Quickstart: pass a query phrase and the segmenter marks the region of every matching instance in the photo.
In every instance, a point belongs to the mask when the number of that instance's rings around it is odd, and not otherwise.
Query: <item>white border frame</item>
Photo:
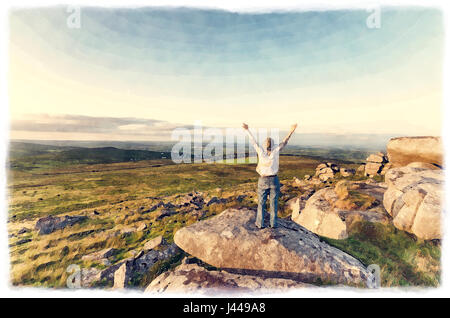
[[[92,6],[92,1],[83,0],[62,2],[56,1],[41,1],[18,0],[14,1],[0,1],[0,9],[1,33],[0,40],[0,96],[1,100],[0,115],[0,157],[1,161],[0,186],[0,296],[5,297],[116,297],[183,297],[195,298],[205,296],[190,294],[179,294],[151,295],[135,291],[127,291],[123,292],[98,290],[56,290],[32,287],[28,288],[17,288],[10,285],[7,223],[6,160],[9,141],[9,123],[7,78],[8,62],[8,40],[9,29],[8,13],[11,8],[48,6],[69,4],[85,6]],[[245,12],[263,12],[301,10],[362,9],[368,8],[374,5],[387,6],[410,6],[435,7],[441,9],[444,15],[445,39],[443,93],[443,128],[442,135],[446,151],[450,146],[449,133],[450,129],[445,125],[450,116],[449,103],[449,72],[450,68],[449,57],[449,44],[450,32],[449,28],[450,2],[445,0],[440,1],[434,0],[423,1],[415,0],[396,1],[332,0],[325,1],[313,0],[261,0],[257,2],[249,0],[158,0],[150,1],[98,0],[94,5],[100,7],[140,7],[149,6],[172,7],[190,7],[216,9]],[[446,274],[450,267],[448,235],[442,240],[442,265],[441,286],[437,288],[384,288],[377,290],[368,290],[348,288],[308,288],[286,293],[271,294],[266,296],[281,298],[298,297],[306,298],[311,297],[360,297],[364,298],[393,297],[450,297],[450,276]],[[446,181],[446,201],[445,208],[447,211],[450,191]],[[449,228],[449,218],[444,214],[444,230]],[[449,168],[450,159],[445,155],[445,165]],[[260,295],[250,295],[254,298],[263,297]]]

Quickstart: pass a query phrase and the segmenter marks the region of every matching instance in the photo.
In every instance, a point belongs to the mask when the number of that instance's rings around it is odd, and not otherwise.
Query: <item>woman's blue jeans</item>
[[[270,226],[274,228],[277,226],[277,219],[278,199],[280,191],[280,184],[278,176],[272,176],[268,177],[260,177],[258,181],[258,207],[256,221],[256,226],[260,228],[264,228],[264,217],[266,210],[266,203],[267,197],[269,194],[270,204]]]

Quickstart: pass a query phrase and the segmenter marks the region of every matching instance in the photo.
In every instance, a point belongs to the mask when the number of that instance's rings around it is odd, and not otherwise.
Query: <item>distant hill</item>
[[[47,154],[53,152],[55,152],[73,149],[77,147],[65,146],[58,146],[41,144],[26,142],[10,142],[9,153],[10,159],[25,157],[32,156]]]
[[[102,147],[100,148],[78,148],[62,151],[55,154],[55,160],[66,161],[77,161],[101,163],[109,163],[133,161],[149,160],[166,158],[170,158],[170,152],[159,152],[143,150],[126,150],[113,147]]]
[[[50,146],[54,148],[62,147],[69,148],[93,148],[112,147],[120,149],[131,150],[146,150],[160,152],[171,152],[172,146],[176,143],[168,141],[167,142],[151,141],[101,141],[102,140],[94,141],[89,141],[67,140],[15,140],[11,143],[19,144],[20,143],[29,145],[34,144],[41,146]]]
[[[70,164],[81,164],[112,163],[171,158],[171,144],[162,142],[132,143],[134,142],[112,142],[92,141],[86,142],[42,141],[46,144],[41,144],[34,141],[12,141],[10,144],[10,167],[14,168],[27,170],[45,166],[58,166]],[[319,160],[342,160],[348,162],[364,162],[366,157],[371,153],[377,152],[385,149],[375,148],[360,148],[352,146],[328,147],[324,146],[320,147],[310,147],[294,145],[288,145],[283,151],[282,155],[297,155],[310,157]],[[248,145],[245,146],[248,152]]]
[[[120,149],[113,147],[106,147],[90,148],[67,146],[44,145],[40,144],[20,142],[11,142],[9,150],[9,165],[11,169],[26,170],[30,170],[38,168],[53,167],[75,164],[101,164],[160,159],[170,159],[170,152],[166,152],[143,150],[136,150]]]

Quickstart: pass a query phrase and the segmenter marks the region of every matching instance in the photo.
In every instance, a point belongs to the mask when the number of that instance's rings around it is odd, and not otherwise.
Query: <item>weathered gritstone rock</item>
[[[304,207],[306,203],[306,202],[301,200],[298,196],[287,201],[285,207],[291,211],[292,215],[298,215],[300,212]]]
[[[265,293],[312,286],[307,284],[288,279],[276,278],[265,278],[260,276],[235,274],[224,271],[210,271],[196,264],[182,264],[172,271],[163,273],[151,282],[145,291],[151,293],[199,293],[209,295],[215,295],[223,293]]]
[[[49,234],[57,230],[62,229],[68,226],[72,226],[77,223],[81,222],[89,218],[86,216],[72,216],[64,215],[66,216],[58,217],[50,216],[42,218],[38,220],[35,226],[36,229],[39,230],[39,234]]]
[[[441,239],[441,225],[442,201],[444,194],[443,190],[444,180],[444,175],[442,170],[434,170],[411,167],[403,167],[401,168],[393,168],[387,172],[385,178],[388,188],[384,196],[383,203],[387,211],[393,218],[393,225],[400,229],[412,233],[421,238],[426,239]]]
[[[308,199],[312,196],[315,191],[311,189],[306,191],[300,196],[291,199],[286,202],[286,208],[290,210],[293,217],[299,214],[301,210],[303,210],[305,206]]]
[[[366,175],[371,176],[373,176],[378,174],[382,171],[383,167],[384,166],[380,163],[367,162],[365,166],[365,171]]]
[[[148,228],[146,224],[144,223],[142,223],[138,225],[136,229],[136,231],[140,232],[146,230]]]
[[[387,162],[387,159],[383,153],[379,152],[379,153],[369,155],[369,156],[366,160],[366,161],[371,162],[378,163],[382,163]]]
[[[164,203],[165,202],[161,201],[160,202],[154,205],[150,208],[146,210],[144,210],[140,213],[144,214],[152,212],[156,210],[161,207],[164,207]]]
[[[136,257],[125,260],[121,263],[119,267],[115,270],[114,275],[114,288],[127,288],[132,278],[146,273],[159,261],[163,260],[167,260],[179,253],[180,251],[175,244],[170,244],[166,249],[162,250],[155,250],[141,251]]]
[[[393,167],[398,167],[405,166],[413,162],[421,162],[433,164],[442,167],[443,165],[443,145],[441,137],[424,136],[422,137],[402,137],[390,139],[387,145],[387,152],[389,160],[393,165]]]
[[[292,182],[292,186],[295,187],[303,187],[309,184],[308,183],[306,180],[301,180],[296,177],[294,177]],[[283,190],[285,189],[280,189]]]
[[[208,202],[206,205],[209,206],[215,204],[224,204],[228,202],[229,200],[224,198],[212,197]]]
[[[385,163],[383,167],[380,172],[380,175],[385,175],[388,170],[392,168],[392,164],[390,163]]]
[[[441,170],[441,168],[433,164],[422,162],[412,162],[407,165],[407,167],[420,168],[424,169],[437,170]]]
[[[295,222],[313,232],[319,235],[335,239],[346,239],[351,226],[355,220],[363,220],[371,222],[385,223],[389,223],[389,217],[381,206],[376,205],[367,210],[345,210],[334,206],[340,199],[333,188],[325,188],[318,191],[308,199],[304,208],[299,212],[293,211],[291,218]],[[381,202],[385,188],[377,184],[373,184],[357,183],[358,191],[368,194]]]
[[[166,240],[162,237],[164,236],[159,236],[155,238],[146,242],[144,245],[144,250],[150,250],[167,244]]]
[[[94,282],[98,281],[100,270],[96,268],[82,268],[80,274],[81,283],[81,287],[87,288],[91,287]]]
[[[348,177],[354,175],[356,173],[354,169],[345,168],[341,168],[340,171],[341,175],[344,177]]]
[[[325,163],[327,164],[327,166],[331,168],[335,173],[339,172],[340,169],[339,166],[333,163],[329,162]]]
[[[103,270],[96,270],[90,269],[89,279],[82,286],[89,286],[96,282],[111,282],[114,284],[114,288],[127,288],[132,277],[146,273],[159,261],[164,261],[176,255],[182,251],[174,244],[166,245],[162,245],[167,248],[155,250],[151,249],[149,250],[145,248],[134,257],[127,258],[116,263]]]
[[[85,255],[82,258],[82,260],[89,261],[102,260],[100,259],[108,258],[116,254],[117,254],[118,250],[114,248],[108,248],[100,251]]]
[[[291,217],[293,221],[303,226],[314,233],[324,236],[336,239],[343,239],[348,236],[346,228],[345,222],[341,220],[337,212],[333,209],[331,204],[325,197],[325,196],[333,193],[337,201],[337,197],[332,188],[326,188],[318,191],[307,201],[304,209],[299,213],[293,213]]]
[[[227,209],[219,215],[178,230],[174,237],[175,243],[186,252],[213,266],[224,269],[246,274],[276,278],[286,278],[298,280],[305,282],[315,282],[319,281],[353,285],[364,285],[373,286],[373,276],[358,260],[338,249],[328,245],[311,232],[292,222],[281,218],[277,229],[258,229],[255,224],[256,215],[254,211],[246,209]]]
[[[189,193],[183,196],[181,196],[180,202],[181,203],[177,205],[177,207],[190,206],[194,206],[200,208],[202,208],[205,203],[203,196],[203,194],[199,192],[192,192],[194,193]]]
[[[167,210],[165,209],[155,213],[156,219],[157,220],[161,220],[166,217],[168,217],[174,215],[178,213],[176,210]]]
[[[30,232],[31,230],[27,228],[23,227],[25,228],[20,229],[17,233],[19,235]]]
[[[328,162],[329,163],[323,163],[318,165],[316,169],[315,175],[320,181],[325,182],[330,179],[334,178],[335,174],[340,171],[338,170],[340,169],[336,164]]]
[[[388,167],[387,163],[388,161],[386,157],[383,153],[379,152],[378,153],[369,155],[366,160],[367,162],[365,166],[365,175],[370,176],[374,176],[383,172],[383,175],[386,171],[385,166]]]
[[[107,268],[100,271],[95,278],[92,279],[92,282],[100,281],[113,282],[114,282],[114,275],[115,273],[125,261],[126,260],[122,260],[122,261],[116,263]]]
[[[365,169],[365,164],[360,165],[357,169],[356,172],[357,173],[364,173]]]
[[[125,236],[130,235],[138,230],[134,227],[125,227],[127,228],[123,228],[120,230],[120,234],[124,235]]]

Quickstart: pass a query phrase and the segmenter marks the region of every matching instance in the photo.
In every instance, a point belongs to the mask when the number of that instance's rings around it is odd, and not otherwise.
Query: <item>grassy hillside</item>
[[[24,285],[63,287],[67,278],[66,267],[71,264],[78,264],[85,267],[102,265],[83,263],[81,256],[105,247],[114,247],[121,250],[118,260],[128,257],[149,239],[163,234],[170,242],[176,229],[220,212],[228,206],[241,206],[256,207],[255,197],[257,176],[254,164],[187,164],[175,165],[168,162],[157,161],[160,165],[154,166],[155,160],[135,162],[88,165],[79,165],[35,171],[12,171],[9,180],[9,216],[10,250],[12,269],[12,280],[14,284]],[[151,213],[143,213],[160,201],[176,203],[179,196],[193,191],[202,192],[206,198],[217,197],[236,197],[244,193],[249,196],[241,202],[233,201],[204,208],[200,216],[177,214],[158,221],[155,216],[159,209]],[[43,236],[39,235],[34,231],[16,235],[21,228],[33,229],[37,219],[49,215],[88,215],[89,221]],[[283,157],[281,161],[282,179],[290,179],[294,176],[301,176],[312,173],[319,162],[315,160],[298,157]],[[151,226],[149,231],[134,233],[128,237],[116,233],[122,229],[142,222]]]
[[[170,243],[177,229],[221,212],[228,207],[241,207],[256,208],[256,182],[258,177],[255,171],[255,164],[174,164],[168,159],[149,160],[94,164],[67,164],[46,166],[36,162],[39,168],[27,169],[11,169],[8,180],[9,204],[8,224],[12,283],[16,285],[25,285],[55,287],[65,287],[67,276],[66,267],[74,263],[84,268],[105,268],[104,264],[81,260],[82,256],[111,246],[119,250],[114,262],[130,257],[140,250],[146,241],[162,234]],[[375,263],[381,265],[382,286],[438,286],[440,274],[440,243],[419,241],[410,235],[391,226],[362,225],[356,227],[348,239],[337,241],[324,239],[333,245],[353,255],[367,265]],[[280,217],[289,217],[291,212],[284,207],[287,200],[303,194],[302,188],[292,187],[293,176],[300,178],[307,174],[314,174],[315,168],[321,161],[310,157],[280,156],[280,179],[284,185],[280,199]],[[214,197],[231,199],[227,202],[206,206],[197,213],[179,213],[159,219],[162,207],[148,213],[150,208],[161,202],[177,204],[186,194],[199,191],[206,201]],[[25,231],[19,235],[21,229],[34,229],[37,219],[50,215],[87,215],[89,220],[47,235],[38,235],[36,231]],[[66,156],[64,160],[77,160],[77,153],[66,149],[56,154]],[[122,231],[132,227],[136,227],[143,223],[149,226],[147,230],[126,234]],[[99,158],[95,158],[95,148],[91,160],[99,160],[110,155],[109,149]],[[113,155],[130,154],[112,149]],[[166,269],[173,265],[165,264],[160,270]],[[355,168],[355,164],[343,165]]]

